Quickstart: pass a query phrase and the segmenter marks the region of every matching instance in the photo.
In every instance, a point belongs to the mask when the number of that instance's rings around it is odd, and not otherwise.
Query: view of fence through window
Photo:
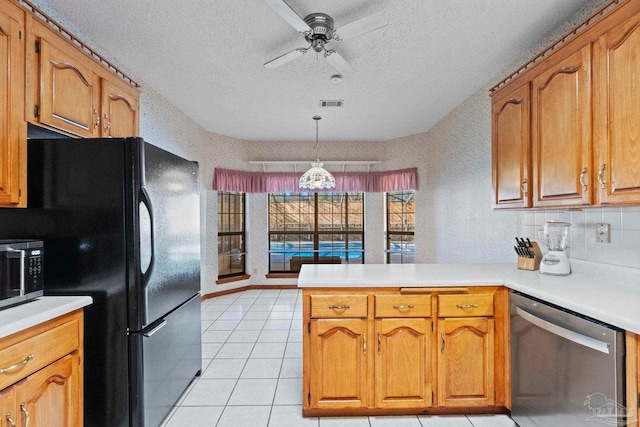
[[[386,203],[387,220],[386,251],[387,263],[415,263],[415,253],[414,234],[415,230],[414,207],[414,191],[403,191],[399,192],[387,192]]]
[[[245,274],[245,193],[223,192],[218,192],[218,278],[230,277]]]
[[[355,263],[360,264],[364,262],[364,193],[269,193],[269,272],[298,272],[303,263]]]

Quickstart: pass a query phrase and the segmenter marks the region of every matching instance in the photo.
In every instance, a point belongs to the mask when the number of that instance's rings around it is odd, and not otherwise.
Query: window
[[[226,278],[245,274],[245,194],[232,192],[218,192],[218,278]]]
[[[299,272],[300,266],[305,263],[353,263],[362,264],[364,257],[364,193],[269,193],[269,273],[288,272]]]
[[[415,263],[414,226],[414,191],[401,191],[399,192],[389,192],[386,196],[386,262],[390,264],[393,263]]]

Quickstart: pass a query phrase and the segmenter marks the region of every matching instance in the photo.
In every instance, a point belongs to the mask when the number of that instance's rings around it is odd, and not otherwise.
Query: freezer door
[[[134,235],[138,229],[139,247],[132,249],[136,255],[135,264],[137,282],[131,295],[134,302],[130,308],[131,321],[130,326],[131,330],[140,330],[153,323],[195,294],[200,291],[200,210],[198,186],[198,167],[197,163],[186,160],[143,141],[137,139],[139,156],[137,160],[139,177],[137,197],[135,205]]]
[[[200,308],[200,295],[198,294],[168,315],[141,332],[130,335],[133,364],[130,368],[132,381],[131,394],[131,426],[157,427],[193,379],[201,371]]]

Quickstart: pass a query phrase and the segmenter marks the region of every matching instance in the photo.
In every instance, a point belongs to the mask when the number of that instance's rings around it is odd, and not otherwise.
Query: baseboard
[[[249,285],[236,288],[209,293],[201,296],[201,301],[216,297],[248,290],[278,289],[298,289],[297,285],[293,284],[283,284],[279,285]]]

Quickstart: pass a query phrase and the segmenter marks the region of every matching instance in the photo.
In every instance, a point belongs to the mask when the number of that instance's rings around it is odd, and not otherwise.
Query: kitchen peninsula
[[[303,289],[303,413],[307,415],[482,413],[507,412],[511,406],[511,394],[509,352],[509,290],[516,290],[627,331],[627,396],[637,395],[637,345],[636,334],[640,333],[640,294],[637,290],[638,274],[634,269],[619,268],[594,274],[592,263],[572,262],[573,274],[563,277],[544,276],[537,271],[518,270],[514,264],[486,264],[304,265],[300,273],[297,286]]]

